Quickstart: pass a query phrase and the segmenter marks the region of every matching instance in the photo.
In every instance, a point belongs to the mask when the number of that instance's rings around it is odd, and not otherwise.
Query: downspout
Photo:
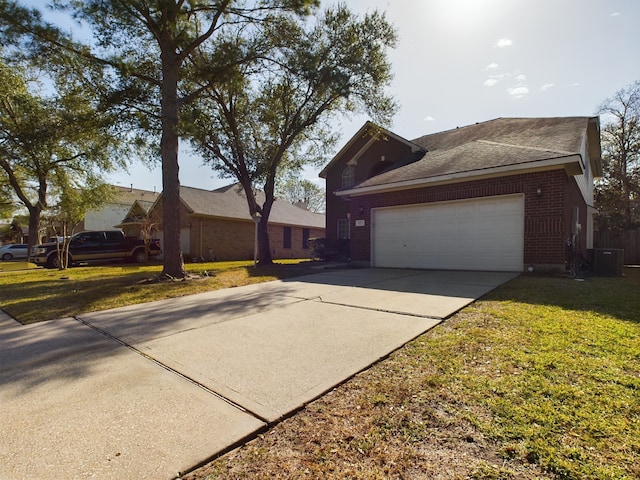
[[[199,243],[199,257],[201,261],[204,259],[203,254],[203,220],[201,216],[200,220],[200,224]]]

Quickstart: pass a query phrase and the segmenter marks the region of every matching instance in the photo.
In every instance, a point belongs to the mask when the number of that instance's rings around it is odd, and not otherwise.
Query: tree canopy
[[[5,88],[0,93],[0,172],[18,200],[29,211],[29,247],[33,246],[38,240],[41,213],[49,206],[51,198],[71,189],[85,189],[100,183],[102,175],[122,163],[118,154],[121,143],[113,131],[114,119],[111,112],[102,112],[85,90],[84,82],[67,75],[50,78],[55,84],[42,86],[38,82],[38,70],[25,64],[11,67],[0,59],[0,82]]]
[[[13,199],[13,195],[11,187],[8,182],[8,179],[0,171],[0,219],[9,219],[13,214],[15,210],[15,204]]]
[[[287,177],[281,177],[279,182],[276,183],[275,195],[279,199],[283,200],[312,212],[319,213],[324,213],[326,208],[325,189],[306,179],[300,178],[296,174],[292,174]]]
[[[282,16],[272,22],[257,43],[267,46],[268,55],[256,56],[253,61],[240,63],[224,82],[209,82],[201,99],[191,110],[188,134],[195,147],[221,175],[235,178],[244,188],[250,214],[259,220],[259,256],[261,265],[272,263],[268,234],[268,221],[275,196],[276,181],[282,174],[299,171],[303,166],[327,160],[325,155],[335,143],[336,136],[329,123],[342,114],[363,113],[386,125],[397,107],[385,90],[393,75],[385,52],[396,43],[396,32],[381,13],[374,12],[359,19],[343,5],[328,9],[312,27],[290,16]],[[256,190],[264,192],[264,201],[259,203]],[[244,45],[237,44],[236,48],[241,51]]]
[[[640,80],[620,90],[602,104],[599,110],[603,123],[601,135],[602,141],[602,155],[604,175],[596,187],[596,206],[601,213],[597,218],[598,228],[602,230],[622,230],[640,227]]]

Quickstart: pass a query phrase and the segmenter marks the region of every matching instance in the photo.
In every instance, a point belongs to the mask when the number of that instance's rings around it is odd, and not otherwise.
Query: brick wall
[[[231,221],[219,219],[193,218],[191,222],[190,243],[191,247],[190,256],[199,258],[202,251],[202,258],[207,260],[211,258],[209,251],[214,252],[216,260],[244,260],[253,259],[254,245],[254,222]]]
[[[524,253],[524,263],[545,268],[565,268],[566,241],[571,231],[571,206],[579,206],[583,228],[581,245],[585,245],[586,205],[573,178],[567,176],[564,170],[549,171],[507,176],[431,187],[377,194],[352,198],[350,203],[351,223],[351,257],[353,261],[370,262],[371,240],[371,208],[438,202],[523,193],[525,198]],[[364,219],[366,227],[355,227],[355,222],[359,219]],[[537,193],[538,187],[542,193]]]
[[[308,248],[303,248],[303,227],[291,227],[291,248],[284,248],[284,227],[280,225],[269,225],[269,231],[270,245],[272,253],[273,259],[300,258],[310,258],[310,252]],[[325,233],[324,229],[309,229],[309,238],[324,237]]]
[[[214,253],[217,260],[248,260],[253,259],[254,253],[255,226],[253,222],[234,221],[208,218],[192,218],[190,229],[190,257],[210,259],[210,250]],[[303,227],[291,227],[291,248],[284,248],[284,227],[280,225],[269,225],[269,239],[273,258],[309,258],[309,249],[302,246],[303,232]],[[324,236],[324,229],[310,229],[309,238]]]
[[[211,251],[217,260],[253,260],[254,254],[255,224],[251,221],[245,221],[192,216],[181,204],[181,227],[184,232],[188,230],[189,240],[189,248],[184,248],[184,254],[195,259],[211,260]],[[291,248],[284,248],[284,226],[269,224],[270,245],[273,258],[310,258],[309,248],[303,248],[302,242],[303,236],[303,227],[291,227]],[[325,229],[313,229],[309,230],[309,238],[325,236]],[[156,215],[162,216],[162,206],[157,206]]]

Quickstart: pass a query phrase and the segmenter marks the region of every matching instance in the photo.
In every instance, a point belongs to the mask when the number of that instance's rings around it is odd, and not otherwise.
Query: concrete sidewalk
[[[223,290],[83,315],[24,327],[0,316],[0,401],[2,405],[0,452],[0,478],[51,479],[91,478],[108,479],[135,478],[171,479],[231,446],[236,445],[312,400],[429,329],[448,316],[515,275],[498,273],[362,269],[333,271],[301,278]]]

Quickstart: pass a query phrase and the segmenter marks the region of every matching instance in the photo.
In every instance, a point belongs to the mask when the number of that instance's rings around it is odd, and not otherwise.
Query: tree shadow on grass
[[[636,323],[640,323],[640,268],[625,268],[625,277],[611,277],[591,276],[584,279],[575,279],[567,277],[553,276],[534,276],[524,275],[517,278],[488,294],[484,299],[496,301],[507,301],[559,307],[563,309],[596,313],[613,317],[622,320]]]

